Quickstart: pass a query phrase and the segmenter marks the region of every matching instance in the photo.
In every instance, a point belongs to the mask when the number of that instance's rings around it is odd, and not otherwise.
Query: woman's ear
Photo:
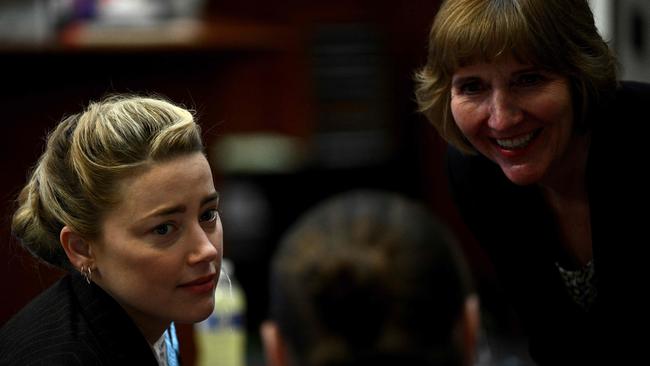
[[[80,269],[83,265],[92,267],[94,260],[91,247],[87,240],[67,226],[64,226],[60,233],[60,242],[71,264],[76,268]]]
[[[289,366],[288,361],[287,348],[277,325],[274,321],[268,320],[262,323],[260,327],[260,333],[265,352],[266,364],[269,366]]]
[[[478,296],[474,294],[468,297],[465,301],[463,315],[461,322],[462,332],[462,344],[465,357],[466,365],[473,365],[477,354],[478,335],[480,324],[480,308]]]

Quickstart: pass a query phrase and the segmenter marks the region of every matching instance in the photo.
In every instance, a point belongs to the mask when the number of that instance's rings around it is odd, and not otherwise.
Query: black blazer
[[[135,324],[117,302],[98,286],[93,283],[87,284],[79,274],[71,274],[64,277],[37,297],[4,325],[0,330],[0,365],[158,365],[152,350],[145,338]]]
[[[466,156],[450,147],[447,157],[448,176],[454,198],[465,222],[491,259],[500,282],[505,289],[528,334],[530,354],[537,363],[550,365],[625,364],[625,360],[648,359],[643,352],[649,339],[648,304],[646,300],[648,249],[648,218],[650,185],[645,168],[648,164],[647,144],[650,121],[645,112],[650,105],[650,85],[624,82],[614,101],[597,109],[591,116],[593,124],[587,171],[587,190],[590,204],[594,267],[597,283],[598,296],[590,311],[586,312],[571,301],[555,265],[560,248],[557,225],[537,186],[516,186],[508,180],[497,165],[482,156]]]

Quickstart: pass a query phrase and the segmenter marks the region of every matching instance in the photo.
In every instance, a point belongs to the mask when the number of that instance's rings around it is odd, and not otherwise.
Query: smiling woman
[[[451,190],[464,221],[491,258],[498,277],[528,334],[531,355],[539,364],[630,364],[640,357],[635,350],[644,348],[633,335],[636,328],[648,328],[647,305],[636,289],[645,287],[645,255],[639,255],[638,238],[647,236],[639,212],[647,211],[649,181],[640,167],[646,166],[648,123],[637,121],[650,104],[650,85],[616,80],[616,59],[596,29],[587,0],[445,0],[430,29],[428,62],[416,73],[418,107],[450,145],[446,159]]]
[[[205,319],[214,308],[214,290],[219,276],[222,250],[222,229],[218,211],[218,197],[203,149],[199,128],[190,112],[161,99],[130,96],[114,96],[97,103],[91,103],[85,111],[64,119],[48,137],[47,147],[20,196],[12,227],[14,233],[32,254],[50,264],[67,269],[70,273],[30,303],[0,330],[0,364],[95,364],[99,365],[148,364],[172,365],[179,363],[172,322],[192,323]]]
[[[551,179],[565,156],[574,156],[585,150],[586,138],[575,138],[577,143],[569,144],[573,127],[573,111],[568,78],[557,73],[536,68],[528,64],[521,64],[511,57],[494,63],[480,63],[459,68],[452,77],[451,100],[451,113],[458,127],[470,144],[483,155],[498,164],[508,179],[517,184],[529,184]]]

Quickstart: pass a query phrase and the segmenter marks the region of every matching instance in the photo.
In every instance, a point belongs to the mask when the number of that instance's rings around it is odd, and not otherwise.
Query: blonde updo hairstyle
[[[427,62],[416,74],[416,98],[419,109],[434,126],[445,140],[463,152],[470,153],[476,152],[455,124],[451,111],[451,79],[457,69],[478,62],[491,62],[505,56],[514,56],[518,61],[535,65],[568,78],[573,99],[576,126],[586,130],[589,126],[589,113],[596,113],[592,109],[602,104],[614,91],[617,85],[616,73],[617,65],[613,54],[598,32],[587,0],[446,0],[438,11],[430,31]]]
[[[163,99],[128,95],[115,95],[98,102],[93,102],[81,113],[66,118],[48,135],[46,148],[33,170],[28,182],[19,195],[17,209],[12,218],[12,232],[30,253],[48,263],[64,269],[73,269],[59,241],[60,232],[66,225],[86,239],[93,239],[99,236],[103,216],[119,202],[119,180],[132,175],[151,164],[186,154],[203,151],[200,128],[195,122],[192,113]]]

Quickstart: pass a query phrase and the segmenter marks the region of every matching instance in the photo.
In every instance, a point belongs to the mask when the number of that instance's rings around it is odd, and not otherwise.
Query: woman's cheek
[[[455,122],[458,127],[465,136],[471,135],[473,130],[477,127],[473,121],[477,110],[474,106],[469,103],[464,103],[460,101],[452,101],[452,106],[451,111]]]

